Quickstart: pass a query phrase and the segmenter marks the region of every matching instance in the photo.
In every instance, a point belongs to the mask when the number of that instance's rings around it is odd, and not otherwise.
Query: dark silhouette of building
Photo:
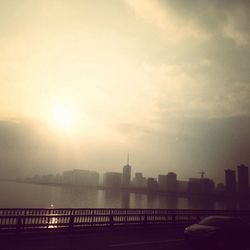
[[[179,181],[181,180],[177,181],[177,191],[182,193],[186,193],[187,191],[188,185],[188,181]]]
[[[167,189],[167,176],[165,175],[158,175],[158,182],[159,190],[162,191],[166,191]]]
[[[141,188],[146,186],[145,183],[145,177],[143,177],[143,174],[139,172],[138,172],[134,174],[136,175],[135,176],[133,180],[133,186],[137,188]]]
[[[147,186],[148,190],[157,190],[158,188],[158,184],[156,180],[156,179],[149,177],[147,180]]]
[[[218,183],[216,187],[216,192],[220,194],[225,192],[225,184],[223,183]]]
[[[75,170],[64,171],[62,174],[62,184],[80,185],[93,186],[98,186],[99,184],[99,173],[95,171],[84,170],[78,169],[73,169]]]
[[[131,183],[131,166],[129,164],[129,156],[128,154],[127,164],[123,167],[122,182],[122,186],[125,187],[130,187]]]
[[[177,190],[177,177],[176,173],[170,172],[166,175],[166,182],[167,186],[166,187],[166,191],[171,192],[176,192]]]
[[[107,172],[105,173],[104,174],[103,179],[103,183],[105,187],[115,188],[119,188],[121,187],[122,179],[122,174],[117,172]]]
[[[235,171],[230,169],[226,169],[225,172],[225,189],[227,194],[232,194],[236,193],[236,176]]]
[[[212,194],[214,192],[215,186],[213,181],[207,178],[190,178],[188,184],[188,193],[193,194]]]
[[[188,190],[187,188],[188,193],[192,194],[197,193],[200,189],[200,179],[198,178],[189,178],[188,185]]]
[[[238,188],[239,194],[244,195],[249,193],[249,174],[248,167],[243,164],[241,164],[237,166],[238,172]]]

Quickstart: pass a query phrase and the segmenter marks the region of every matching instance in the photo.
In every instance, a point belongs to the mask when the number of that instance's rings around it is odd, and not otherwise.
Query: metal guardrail
[[[188,214],[192,214],[194,213],[202,215],[203,214],[212,214],[210,215],[217,214],[225,215],[236,214],[250,214],[250,210],[208,210],[186,209],[127,209],[105,208],[48,208],[50,209],[44,208],[0,208],[0,216],[21,215],[25,216],[28,215],[107,215],[114,214],[112,215],[119,214],[184,214],[182,213]]]
[[[111,228],[122,226],[141,226],[146,227],[150,225],[185,225],[194,223],[207,216],[212,215],[224,215],[242,217],[249,221],[250,219],[250,210],[183,210],[159,209],[0,209],[0,232],[12,230],[17,231],[51,229],[68,229],[70,230],[80,228],[84,229],[93,228],[102,228],[106,227]]]

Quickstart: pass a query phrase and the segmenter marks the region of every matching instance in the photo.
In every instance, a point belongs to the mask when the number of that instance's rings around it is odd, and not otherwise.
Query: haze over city
[[[212,178],[217,182],[224,180],[224,169],[234,169],[241,163],[250,166],[250,84],[250,59],[249,1],[221,1],[138,0],[104,0],[100,1],[58,0],[21,0],[0,0],[0,59],[0,174],[2,178],[25,177],[37,174],[55,173],[71,169],[84,169],[95,170],[102,173],[108,171],[119,171],[126,162],[126,154],[130,151],[130,162],[135,172],[143,172],[147,177],[170,172],[178,173],[179,178],[199,177],[199,172],[203,170],[206,177]]]

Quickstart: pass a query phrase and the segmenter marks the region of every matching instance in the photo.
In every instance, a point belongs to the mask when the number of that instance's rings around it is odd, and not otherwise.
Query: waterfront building
[[[244,195],[249,193],[249,174],[248,167],[242,164],[241,164],[237,166],[238,172],[238,190],[239,194]]]
[[[216,192],[220,194],[221,194],[225,192],[225,184],[223,183],[218,183],[216,187]]]
[[[160,191],[166,191],[167,189],[167,176],[165,175],[158,175],[158,186]]]
[[[99,184],[99,173],[95,171],[84,170],[78,169],[73,169],[75,170],[64,171],[62,174],[62,184],[78,185],[91,186],[98,186]]]
[[[166,175],[166,182],[167,186],[166,187],[166,191],[171,192],[176,192],[177,190],[177,177],[176,173],[170,172]]]
[[[206,178],[189,178],[188,187],[188,193],[193,194],[211,194],[213,193],[215,188],[215,184],[214,184],[213,180]]]
[[[127,164],[127,166],[126,164],[123,168],[122,181],[122,186],[125,187],[130,187],[131,181],[131,166]]]
[[[158,190],[158,184],[156,179],[154,178],[149,177],[147,180],[147,186],[148,190]]]
[[[182,181],[178,180],[177,183],[177,191],[181,193],[186,193],[187,191],[188,185],[188,181]]]
[[[131,183],[131,166],[129,164],[129,156],[128,154],[127,163],[123,168],[122,181],[122,186],[125,187],[130,187]]]
[[[145,181],[142,173],[138,172],[136,174],[135,172],[135,177],[133,179],[133,186],[137,188],[140,188],[145,187]]]
[[[108,172],[104,173],[103,179],[103,183],[105,187],[116,188],[120,188],[122,183],[122,174],[117,172]]]
[[[225,190],[227,194],[232,194],[236,193],[236,176],[235,171],[230,169],[226,169],[225,172]]]

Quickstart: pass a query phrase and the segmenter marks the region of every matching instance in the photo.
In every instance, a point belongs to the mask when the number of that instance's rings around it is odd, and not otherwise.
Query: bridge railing
[[[196,221],[200,218],[195,215],[185,215],[179,216],[178,214],[174,215],[158,214],[119,214],[113,215],[108,215],[38,215],[16,216],[0,216],[0,229],[14,229],[18,230],[33,229],[62,228],[69,228],[69,229],[81,227],[89,228],[90,227],[106,227],[125,226],[132,225],[145,226],[155,224],[167,224],[176,225]]]
[[[110,228],[122,226],[141,226],[146,227],[152,225],[169,225],[173,226],[182,225],[186,225],[194,223],[207,216],[212,215],[230,215],[244,218],[249,221],[250,217],[250,211],[233,211],[211,210],[185,210],[174,212],[174,210],[166,211],[168,210],[143,210],[144,214],[138,211],[134,213],[134,210],[126,210],[126,212],[116,213],[84,214],[49,214],[41,215],[37,214],[33,215],[0,215],[0,231],[12,230],[21,231],[30,229],[30,230],[53,229],[68,229],[70,230],[80,228],[95,228],[108,227]]]
[[[39,208],[0,208],[0,216],[5,216],[18,215],[22,216],[31,215],[107,215],[114,214],[112,215],[119,214],[184,214],[182,213],[189,214],[193,214],[193,213],[202,215],[205,214],[209,214],[213,215],[219,214],[223,215],[238,214],[244,215],[245,214],[249,214],[250,210],[213,210],[179,209],[127,209],[105,208],[73,208],[75,209],[67,208],[54,208],[50,209],[44,208],[43,209]]]

